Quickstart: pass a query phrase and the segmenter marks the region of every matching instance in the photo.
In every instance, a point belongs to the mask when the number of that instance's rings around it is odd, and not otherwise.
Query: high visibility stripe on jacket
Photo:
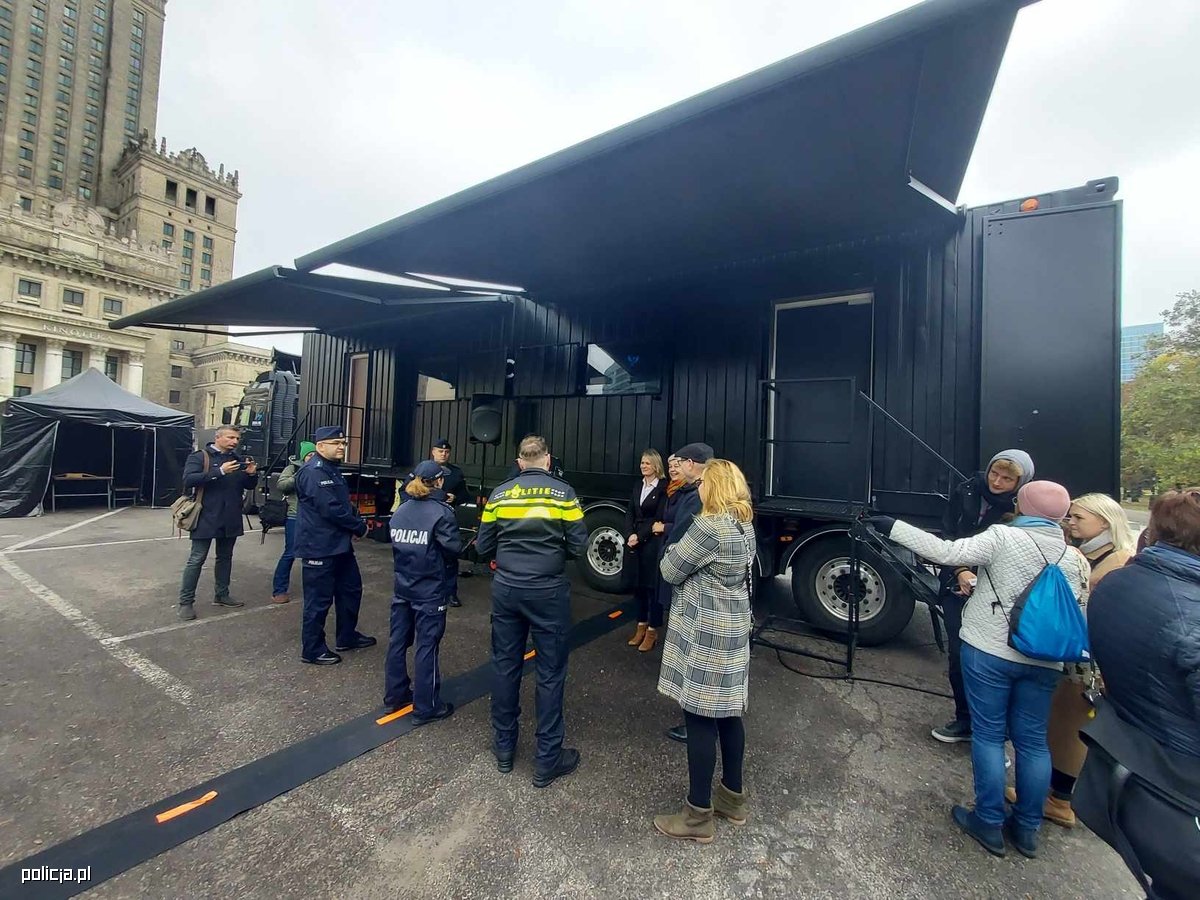
[[[485,509],[481,517],[481,522],[494,522],[500,519],[526,519],[535,518],[559,520],[570,522],[582,520],[584,513],[576,500],[570,503],[561,505],[548,502],[510,504],[502,502],[491,504]]]

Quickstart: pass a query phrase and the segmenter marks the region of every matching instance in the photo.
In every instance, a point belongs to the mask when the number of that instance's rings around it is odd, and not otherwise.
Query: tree
[[[1183,353],[1200,355],[1200,289],[1177,293],[1174,307],[1162,313],[1167,332],[1162,336],[1151,339],[1147,346],[1147,356],[1152,357],[1167,353]]]
[[[1147,488],[1146,479],[1153,477],[1161,489],[1180,483],[1186,485],[1200,484],[1200,353],[1170,352],[1152,359],[1124,389],[1122,408],[1122,487],[1128,493]],[[1191,292],[1190,302],[1200,314],[1200,292]],[[1197,315],[1195,335],[1200,339],[1200,315]]]

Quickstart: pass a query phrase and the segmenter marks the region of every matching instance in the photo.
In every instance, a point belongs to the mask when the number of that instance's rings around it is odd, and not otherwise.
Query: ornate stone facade
[[[243,388],[261,372],[271,368],[271,352],[261,348],[229,342],[222,343],[199,349],[192,354],[194,369],[193,395],[191,407],[195,414],[197,428],[211,429],[221,424],[221,414],[224,407],[236,405],[241,399]]]

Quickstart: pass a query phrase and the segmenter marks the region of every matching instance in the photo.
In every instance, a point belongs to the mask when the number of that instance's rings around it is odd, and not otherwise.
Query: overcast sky
[[[212,164],[240,170],[244,199],[240,202],[235,276],[292,260],[314,249],[912,5],[904,0],[686,0],[525,0],[512,4],[467,0],[169,0],[157,131],[174,150],[196,145]],[[1090,179],[1117,175],[1124,201],[1124,322],[1156,321],[1177,292],[1200,287],[1200,124],[1196,95],[1200,83],[1199,0],[1042,0],[1020,12],[958,203],[973,205],[1082,184]]]

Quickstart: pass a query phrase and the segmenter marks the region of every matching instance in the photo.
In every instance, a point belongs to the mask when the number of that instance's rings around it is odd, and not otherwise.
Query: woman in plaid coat
[[[748,699],[749,634],[751,629],[750,574],[755,548],[749,488],[740,468],[728,460],[713,459],[706,465],[699,491],[703,509],[680,540],[669,548],[660,565],[662,577],[674,587],[658,687],[659,692],[678,701],[684,712],[688,735],[689,795],[681,813],[655,817],[655,827],[667,836],[707,843],[713,841],[715,813],[738,826],[746,822],[746,804],[741,785],[745,738],[741,717]],[[722,779],[714,795],[712,785],[719,737],[722,761]]]

